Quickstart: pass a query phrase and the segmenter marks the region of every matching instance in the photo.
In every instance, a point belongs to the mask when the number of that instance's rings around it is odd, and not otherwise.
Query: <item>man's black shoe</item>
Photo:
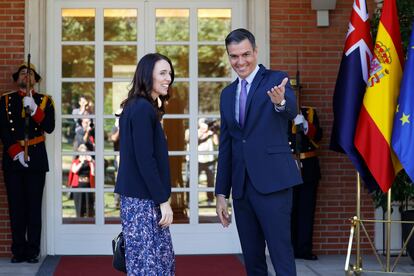
[[[295,255],[295,258],[300,259],[308,260],[312,260],[313,261],[318,260],[318,257],[316,255],[312,254],[306,254],[304,255]]]
[[[36,263],[40,262],[39,261],[38,257],[33,257],[29,258],[25,261],[28,263],[32,263],[32,264]]]
[[[308,254],[310,255],[305,255],[303,258],[303,259],[308,260],[314,260],[312,261],[317,260],[318,260],[318,257],[317,256],[313,254]]]
[[[26,261],[26,259],[22,257],[18,256],[13,256],[11,259],[11,263],[20,263]]]

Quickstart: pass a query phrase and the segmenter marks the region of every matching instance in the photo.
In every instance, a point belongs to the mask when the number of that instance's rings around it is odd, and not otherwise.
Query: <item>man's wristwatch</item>
[[[286,102],[286,101],[284,98],[279,104],[275,104],[279,107],[281,107],[285,106]]]

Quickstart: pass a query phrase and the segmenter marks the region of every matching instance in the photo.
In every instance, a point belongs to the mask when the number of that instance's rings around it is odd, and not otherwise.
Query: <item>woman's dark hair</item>
[[[152,103],[156,109],[160,119],[161,119],[165,112],[165,102],[169,99],[170,89],[172,84],[174,80],[174,71],[171,60],[167,57],[161,54],[157,53],[149,53],[142,57],[138,63],[135,72],[133,79],[131,83],[131,88],[128,93],[128,97],[120,104],[121,108],[124,108],[130,101],[139,97],[143,97]],[[171,68],[171,82],[169,85],[168,94],[164,96],[162,95],[158,96],[161,102],[160,106],[158,100],[153,101],[151,94],[153,87],[153,72],[155,65],[159,60],[164,60],[168,62]]]
[[[249,31],[247,29],[239,28],[240,29],[236,29],[230,32],[225,39],[225,45],[227,50],[228,45],[234,43],[238,44],[239,43],[246,39],[248,39],[254,50],[256,48],[256,44],[254,35]]]

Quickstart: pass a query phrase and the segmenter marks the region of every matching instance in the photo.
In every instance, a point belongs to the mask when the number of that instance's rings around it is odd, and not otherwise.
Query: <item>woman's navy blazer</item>
[[[120,134],[120,164],[115,188],[115,192],[124,196],[145,199],[151,199],[158,204],[165,202],[169,199],[171,192],[171,186],[167,143],[165,135],[154,106],[145,98],[137,98],[130,101],[124,108],[121,114],[119,122]]]

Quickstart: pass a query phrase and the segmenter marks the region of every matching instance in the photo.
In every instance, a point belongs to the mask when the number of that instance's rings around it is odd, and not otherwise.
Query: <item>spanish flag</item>
[[[374,54],[371,60],[367,89],[363,101],[359,116],[354,139],[355,146],[364,159],[371,173],[381,188],[383,192],[387,192],[393,183],[396,174],[402,167],[391,146],[391,140],[393,125],[394,114],[395,114],[402,75],[403,57],[399,23],[396,4],[396,0],[385,0],[384,2],[374,49]]]

